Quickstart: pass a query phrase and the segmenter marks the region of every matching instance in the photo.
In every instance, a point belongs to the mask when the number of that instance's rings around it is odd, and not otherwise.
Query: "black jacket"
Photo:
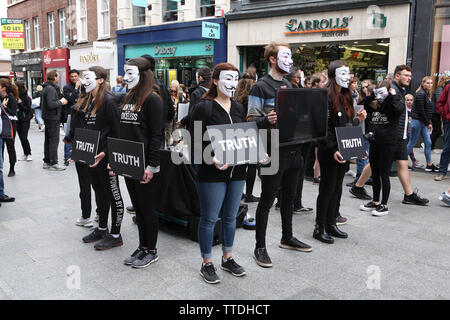
[[[400,96],[399,97],[403,106],[404,106],[404,110],[402,112],[399,117],[399,123],[397,129],[396,139],[399,140],[403,140],[407,138],[405,137],[404,139],[405,129],[405,125],[406,127],[406,133],[407,131],[408,119],[407,114],[406,103],[405,101],[406,89],[400,87],[396,82],[397,81],[392,81],[391,86],[396,92],[396,94]]]
[[[62,104],[60,98],[59,88],[51,82],[48,81],[43,85],[44,89],[42,91],[41,100],[42,118],[45,120],[60,120],[61,118]]]
[[[77,89],[75,89],[75,85],[72,83],[68,83],[70,84],[65,85],[63,89],[63,94],[64,98],[69,102],[64,106],[62,108],[62,117],[61,122],[63,123],[67,122],[67,117],[71,112],[72,106],[75,105],[80,93],[80,87]]]
[[[2,104],[4,100],[4,99],[8,99],[5,109],[7,115],[12,116],[16,116],[17,114],[18,107],[18,103],[16,99],[11,94],[4,98],[2,96],[1,101]]]
[[[413,119],[419,120],[427,126],[431,122],[431,118],[434,110],[433,104],[427,92],[423,88],[418,91],[415,97],[414,104],[411,111],[411,115]]]
[[[19,123],[20,122],[26,122],[31,120],[33,116],[33,113],[31,107],[32,102],[30,97],[28,95],[24,95],[26,96],[21,97],[22,102],[18,103],[18,110],[17,115]]]
[[[183,118],[180,122],[185,128],[189,130],[193,125],[191,121],[191,115],[196,105],[202,100],[202,96],[206,93],[208,89],[204,86],[200,85],[193,91],[190,97],[189,108],[188,115]]]
[[[162,99],[163,105],[163,121],[164,129],[167,128],[168,124],[174,119],[175,111],[172,99],[171,100],[170,94],[166,86],[157,79],[155,77],[155,84],[160,88],[159,93]]]
[[[194,109],[192,115],[192,121],[202,121],[202,137],[194,137],[197,139],[202,139],[207,130],[207,126],[227,124],[231,124],[230,116],[233,124],[234,123],[246,122],[246,115],[242,106],[242,105],[234,101],[231,103],[230,114],[228,114],[216,101],[206,100],[202,100]],[[202,163],[197,174],[197,181],[204,182],[220,182],[241,180],[245,180],[246,172],[246,165],[241,165],[230,167],[226,170],[220,170],[216,168],[214,164],[208,165],[203,157],[204,150],[212,143],[209,141],[202,141]]]

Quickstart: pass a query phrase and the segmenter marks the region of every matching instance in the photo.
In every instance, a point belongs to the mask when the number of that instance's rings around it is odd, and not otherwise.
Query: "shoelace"
[[[210,264],[206,264],[204,267],[206,271],[209,275],[214,275],[217,269],[216,269],[212,263],[208,263]]]
[[[229,262],[232,266],[234,268],[238,268],[239,266],[234,260],[233,258],[229,258],[226,262]]]

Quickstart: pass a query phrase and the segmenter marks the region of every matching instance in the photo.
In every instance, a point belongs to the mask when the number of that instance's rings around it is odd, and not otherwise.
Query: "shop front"
[[[108,80],[113,88],[115,85],[116,78],[118,71],[116,62],[117,60],[117,45],[113,42],[95,42],[94,45],[72,48],[70,50],[70,68],[78,70],[81,73],[93,66],[101,66],[107,70],[108,74]]]
[[[437,81],[439,76],[445,75],[450,76],[450,0],[436,1],[434,15],[434,31],[431,58],[431,75],[435,76]]]
[[[43,76],[43,69],[42,50],[37,52],[21,53],[11,55],[11,66],[16,80],[23,81],[28,89],[30,96],[34,95],[36,91],[36,87],[40,84],[42,84],[44,79]]]
[[[68,76],[69,68],[69,52],[68,48],[60,48],[62,49],[49,50],[43,51],[42,55],[43,59],[43,74],[45,82],[46,80],[46,76],[48,71],[52,70],[56,70],[59,75],[59,81],[58,86],[62,89],[69,81],[69,74]]]
[[[156,62],[155,73],[155,77],[159,78],[168,87],[172,80],[176,80],[188,87],[192,86],[196,82],[195,74],[196,70],[205,66],[212,67],[217,64],[226,61],[226,29],[223,18],[181,23],[177,23],[147,27],[143,27],[117,31],[119,75],[124,73],[122,67],[126,60],[148,54],[155,58]],[[207,21],[210,25],[217,26],[216,35],[203,37],[202,22]]]
[[[339,59],[346,61],[356,76],[362,79],[369,79],[380,80],[389,72],[393,72],[397,64],[405,64],[407,58],[408,32],[410,8],[409,4],[400,4],[395,5],[366,8],[293,14],[268,18],[244,19],[233,19],[233,15],[227,16],[230,37],[228,41],[228,61],[240,66],[241,71],[252,65],[256,67],[260,76],[267,72],[267,65],[264,59],[264,46],[273,41],[289,43],[293,54],[294,64],[300,68],[308,75],[325,70],[331,61]]]

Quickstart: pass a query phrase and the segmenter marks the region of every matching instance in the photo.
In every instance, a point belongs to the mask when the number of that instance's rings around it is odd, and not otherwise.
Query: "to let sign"
[[[98,148],[100,135],[99,131],[84,129],[80,128],[76,128],[75,133],[74,140],[72,144],[72,148],[71,159],[75,161],[91,165],[95,164],[95,157],[98,153]]]
[[[112,138],[108,137],[108,151],[109,161],[112,171],[116,174],[139,181],[143,180],[145,169],[145,164],[144,143]]]
[[[205,38],[216,39],[220,39],[220,24],[217,23],[205,22],[206,21],[202,22],[202,37]]]
[[[348,160],[365,157],[366,153],[365,147],[363,141],[363,135],[362,128],[360,127],[346,126],[348,127],[339,127],[335,128],[339,151],[341,154],[344,160]]]
[[[1,25],[2,43],[3,49],[12,49],[23,50],[25,49],[24,38],[24,33],[23,20],[19,19],[1,18]]]

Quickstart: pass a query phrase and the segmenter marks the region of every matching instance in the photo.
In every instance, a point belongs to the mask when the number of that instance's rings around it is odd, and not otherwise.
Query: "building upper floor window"
[[[30,20],[25,20],[24,25],[25,23],[25,34],[26,50],[31,50],[31,35]]]
[[[66,42],[66,18],[65,11],[66,10],[62,9],[58,11],[59,20],[60,38],[60,44],[61,46],[65,46]]]
[[[55,47],[55,25],[54,16],[53,12],[47,14],[48,19],[49,35],[49,47],[51,48]]]
[[[164,22],[171,21],[177,21],[178,19],[178,1],[176,0],[164,0],[163,3],[163,20]]]
[[[110,5],[109,0],[97,0],[97,6],[99,15],[98,16],[98,36],[101,37],[109,37],[110,35]]]
[[[87,9],[86,0],[77,0],[76,6],[77,6],[77,41],[87,41],[88,39],[87,18]]]
[[[146,7],[136,6],[132,4],[132,22],[133,26],[136,26],[145,25],[145,13]]]
[[[205,17],[214,16],[215,14],[215,0],[200,0],[200,17]]]
[[[38,17],[34,17],[33,20],[34,35],[35,45],[35,49],[40,49],[40,34],[39,19]]]

